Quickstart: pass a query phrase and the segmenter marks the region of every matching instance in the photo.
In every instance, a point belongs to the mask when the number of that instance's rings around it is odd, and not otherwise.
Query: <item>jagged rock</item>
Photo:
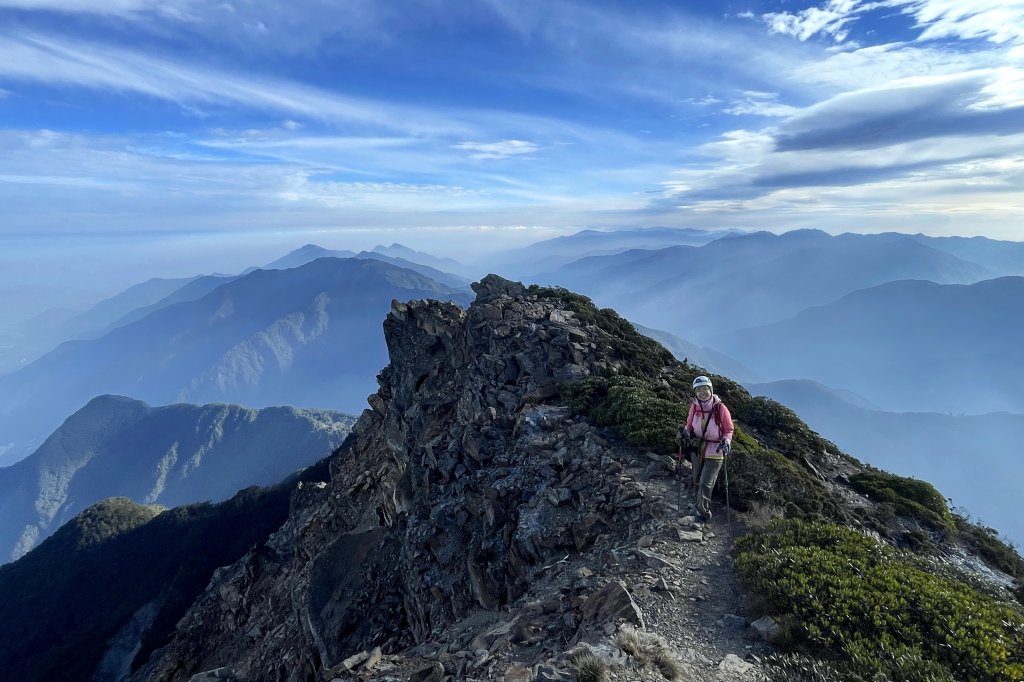
[[[311,486],[295,497],[288,522],[269,538],[265,548],[220,571],[208,590],[180,621],[174,638],[132,682],[175,682],[211,663],[228,663],[251,679],[287,682],[339,678],[438,680],[446,679],[563,679],[551,644],[614,632],[620,619],[644,627],[644,615],[625,585],[651,585],[645,565],[676,579],[691,560],[671,549],[678,510],[648,491],[644,457],[563,408],[536,402],[569,376],[609,375],[621,363],[606,331],[564,311],[558,300],[532,298],[521,285],[490,276],[474,286],[478,300],[467,309],[439,301],[396,302],[383,325],[392,363],[378,375],[379,388],[345,445],[330,461],[330,478],[325,487]],[[681,591],[662,578],[654,587],[669,595]],[[550,591],[523,599],[527,592],[542,584]],[[680,602],[658,599],[658,609]]]
[[[763,640],[768,642],[775,643],[780,639],[782,632],[781,626],[770,616],[765,616],[749,624],[751,635],[755,638]]]
[[[489,303],[504,297],[522,296],[525,292],[525,287],[520,283],[507,280],[492,274],[486,276],[479,282],[471,284],[471,287],[477,295],[477,303]]]
[[[754,669],[753,665],[744,661],[734,654],[728,654],[719,664],[718,668],[722,671],[742,675],[746,675]]]
[[[650,550],[639,549],[635,552],[649,568],[659,571],[664,571],[677,570],[677,564],[669,558]]]
[[[644,628],[644,619],[641,611],[624,585],[618,581],[611,581],[601,589],[589,596],[580,608],[580,615],[583,621],[603,622],[623,619]]]

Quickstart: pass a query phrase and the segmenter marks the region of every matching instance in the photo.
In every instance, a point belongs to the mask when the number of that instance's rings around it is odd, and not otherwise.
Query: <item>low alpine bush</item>
[[[958,582],[923,571],[899,552],[851,529],[835,525],[788,519],[775,522],[766,529],[741,538],[736,545],[736,571],[750,591],[755,609],[778,616],[790,616],[797,625],[792,629],[795,642],[812,650],[823,648],[832,651],[852,679],[870,679],[879,674],[893,680],[931,680],[1012,681],[1024,679],[1024,615]]]
[[[896,514],[914,518],[938,530],[952,531],[955,527],[953,518],[943,497],[931,484],[917,479],[898,476],[880,470],[868,470],[850,476],[850,483],[857,490],[877,502],[891,506]]]

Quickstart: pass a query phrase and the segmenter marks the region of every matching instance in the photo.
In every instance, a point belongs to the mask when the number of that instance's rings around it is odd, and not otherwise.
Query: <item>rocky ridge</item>
[[[303,485],[294,493],[290,520],[261,547],[215,574],[208,589],[181,621],[174,639],[134,675],[133,680],[178,680],[202,673],[253,680],[414,679],[560,679],[571,666],[566,654],[582,644],[637,677],[644,655],[628,656],[609,639],[628,624],[660,635],[661,655],[673,679],[690,672],[714,679],[750,679],[752,664],[742,660],[756,646],[746,639],[727,556],[728,533],[700,528],[686,512],[668,462],[626,445],[546,401],[556,395],[559,382],[616,370],[618,363],[606,332],[578,320],[555,302],[529,296],[521,286],[492,276],[475,285],[477,300],[468,310],[440,301],[395,302],[384,326],[392,362],[379,376],[380,388],[332,463],[331,481]]]
[[[679,488],[672,459],[626,445],[615,433],[598,428],[554,403],[560,383],[619,371],[624,363],[614,336],[570,312],[560,301],[535,295],[518,284],[491,275],[473,286],[478,298],[468,309],[437,301],[394,302],[384,325],[391,361],[378,377],[379,387],[345,444],[330,461],[331,480],[300,484],[293,494],[288,522],[234,565],[216,571],[206,591],[179,622],[174,637],[130,678],[136,682],[227,679],[274,682],[325,682],[338,679],[421,680],[677,679],[742,680],[764,678],[760,660],[771,649],[747,628],[759,614],[745,614],[729,558],[732,524],[722,513],[706,528],[689,516],[689,492]],[[771,623],[760,621],[752,632],[771,638]]]

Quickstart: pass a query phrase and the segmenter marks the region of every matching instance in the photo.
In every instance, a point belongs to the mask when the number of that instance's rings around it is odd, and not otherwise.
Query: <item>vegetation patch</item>
[[[569,665],[577,682],[609,682],[611,675],[608,665],[595,653],[589,647],[584,645],[570,652],[568,658]]]
[[[995,529],[983,527],[973,523],[961,516],[954,514],[953,519],[962,542],[966,545],[968,549],[975,552],[980,556],[992,567],[1000,570],[1019,581],[1024,580],[1024,560],[1013,547],[1000,539]],[[1024,602],[1019,595],[1018,601]]]
[[[650,448],[665,453],[676,452],[675,438],[678,425],[685,422],[690,401],[679,394],[673,386],[631,376],[591,377],[561,386],[561,396],[574,414],[583,415],[595,425],[613,427],[620,431],[630,445]],[[782,508],[787,515],[811,519],[853,520],[843,507],[810,471],[776,451],[762,446],[738,427],[733,439],[733,451],[729,460],[729,488],[730,502],[743,512],[758,503]],[[720,494],[724,494],[725,477],[721,477]]]
[[[960,583],[920,570],[908,557],[849,528],[790,519],[775,522],[766,529],[741,538],[736,545],[736,571],[751,593],[754,607],[759,612],[790,619],[792,641],[813,650],[824,646],[835,655],[838,667],[848,680],[870,680],[881,674],[892,680],[984,680],[1007,681],[1024,679],[1024,615]]]
[[[628,376],[618,376],[610,378],[592,377],[563,385],[561,389],[562,398],[575,414],[585,415],[595,425],[617,427],[630,445],[650,447],[663,452],[672,452],[676,451],[675,440],[678,425],[686,421],[689,403],[659,395],[651,383],[639,378]]]
[[[952,531],[955,527],[954,521],[942,496],[935,487],[928,483],[917,479],[898,476],[877,470],[870,470],[855,474],[850,477],[850,483],[857,490],[877,502],[890,505],[896,514],[913,518],[939,530]]]

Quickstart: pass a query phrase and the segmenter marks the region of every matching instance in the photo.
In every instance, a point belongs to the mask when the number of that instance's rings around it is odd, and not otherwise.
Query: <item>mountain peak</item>
[[[490,275],[473,286],[477,298],[466,308],[436,300],[393,301],[383,324],[390,360],[351,435],[312,478],[291,485],[286,521],[250,551],[214,572],[186,613],[165,615],[176,630],[130,678],[135,682],[169,682],[219,668],[218,676],[300,682],[357,676],[361,679],[559,679],[586,663],[601,678],[615,665],[625,679],[642,680],[645,659],[670,678],[697,679],[713,667],[763,674],[770,645],[744,636],[748,620],[795,641],[831,662],[852,661],[860,678],[892,673],[901,658],[851,656],[893,640],[871,616],[884,613],[906,634],[950,612],[978,615],[994,647],[973,647],[974,640],[936,646],[929,635],[909,643],[930,666],[984,664],[989,679],[1014,679],[1006,650],[1023,644],[1024,622],[1016,611],[943,576],[929,576],[886,546],[958,542],[960,527],[931,485],[866,468],[814,433],[784,406],[751,395],[727,377],[711,377],[737,428],[712,526],[688,514],[691,497],[673,439],[690,406],[692,380],[704,369],[680,362],[612,311],[566,289],[530,286]],[[811,638],[802,623],[827,628],[835,612],[851,613],[856,648]],[[786,517],[741,539],[734,538],[741,510],[746,520]],[[783,572],[808,555],[817,561],[796,580]],[[839,596],[823,582],[834,571],[842,571]],[[985,587],[1005,600],[1006,583]],[[890,602],[880,583],[901,590]],[[744,551],[729,555],[734,539]],[[906,590],[929,594],[927,603]],[[1007,571],[1024,568],[1007,560]]]
[[[623,620],[680,639],[680,623],[699,618],[705,609],[689,599],[669,602],[648,587],[651,569],[669,585],[691,582],[686,565],[711,575],[715,564],[724,565],[729,529],[721,524],[712,536],[686,518],[673,476],[672,437],[689,404],[689,384],[700,368],[675,363],[666,351],[616,315],[567,290],[530,287],[491,274],[473,286],[477,298],[467,309],[440,301],[394,302],[383,326],[391,360],[346,446],[332,459],[330,480],[297,494],[290,521],[269,541],[270,554],[253,555],[219,573],[209,592],[185,615],[171,644],[135,679],[162,680],[221,664],[263,680],[282,660],[293,660],[329,679],[380,647],[386,658],[364,672],[368,680],[435,674],[500,679],[525,657],[554,670],[572,667],[571,645],[595,651],[607,645],[604,624]],[[778,406],[752,397],[732,381],[716,376],[713,381],[743,429],[730,464],[732,504],[747,509],[764,490],[780,491],[796,515],[812,515],[850,524],[859,522],[838,482],[862,469]],[[689,636],[702,656],[725,661],[729,646],[745,647],[739,629],[734,638],[708,624],[711,635]],[[728,570],[715,572],[714,609],[741,609],[727,596],[739,589]],[[949,517],[922,505],[919,522],[946,527]],[[291,604],[287,608],[250,607],[237,622],[240,599],[250,604]],[[671,654],[665,655],[675,671],[699,674]],[[859,518],[877,518],[869,502]],[[593,425],[599,419],[618,428],[612,431]],[[707,543],[701,553],[688,541]]]

